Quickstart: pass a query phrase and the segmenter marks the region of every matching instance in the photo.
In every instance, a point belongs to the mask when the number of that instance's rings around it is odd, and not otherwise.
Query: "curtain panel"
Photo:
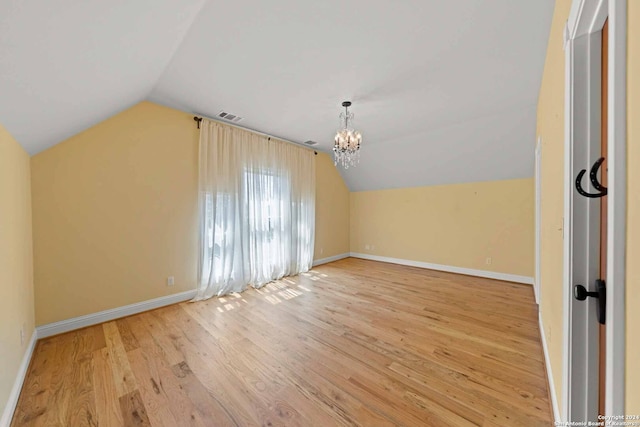
[[[235,292],[240,292],[250,286],[258,288],[273,280],[307,271],[311,268],[313,259],[315,220],[315,157],[311,150],[244,130],[204,119],[201,123],[199,146],[199,207],[200,221],[199,286],[196,301]]]

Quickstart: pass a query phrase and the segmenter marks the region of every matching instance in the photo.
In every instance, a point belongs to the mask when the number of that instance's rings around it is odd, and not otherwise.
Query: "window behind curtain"
[[[199,287],[197,299],[241,291],[248,285],[258,287],[281,277],[306,271],[312,266],[315,222],[315,158],[309,150],[279,141],[268,140],[262,136],[216,123],[203,121],[201,125],[199,171],[201,237]]]

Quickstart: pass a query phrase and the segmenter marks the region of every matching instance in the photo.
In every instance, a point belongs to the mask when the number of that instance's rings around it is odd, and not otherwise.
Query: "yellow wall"
[[[627,103],[628,159],[627,163],[628,171],[627,252],[626,305],[627,325],[626,334],[626,414],[640,414],[640,309],[640,265],[638,261],[640,257],[640,3],[636,0],[628,0],[628,36]]]
[[[322,259],[349,252],[349,190],[335,166],[331,157],[324,153],[318,153],[316,164],[316,230],[314,259]]]
[[[34,298],[33,283],[30,172],[29,156],[0,124],[0,270],[1,274],[0,287],[0,417],[3,412],[10,392],[12,388],[21,362],[34,329]],[[25,340],[21,345],[20,328],[24,328]]]
[[[540,307],[549,354],[551,368],[556,390],[556,395],[562,408],[562,395],[563,297],[562,289],[563,273],[563,240],[562,233],[564,198],[564,77],[564,52],[562,44],[562,32],[570,10],[571,0],[557,0],[551,28],[541,88],[539,96],[537,114],[537,133],[542,142],[541,159],[541,292]]]
[[[197,158],[198,132],[192,115],[148,102],[143,102],[33,157],[31,165],[32,172],[36,323],[40,325],[192,289],[196,286],[197,264]],[[327,154],[318,156],[317,231],[316,247],[325,249],[322,257],[348,252],[348,216],[348,192]],[[175,276],[175,287],[166,286],[167,276]]]
[[[351,251],[355,252],[402,259],[533,277],[534,245],[534,185],[532,179],[511,180],[359,192],[351,193]],[[487,266],[486,257],[491,257],[491,264]]]

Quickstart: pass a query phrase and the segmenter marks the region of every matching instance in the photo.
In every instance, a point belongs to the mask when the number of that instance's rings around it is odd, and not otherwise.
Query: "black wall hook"
[[[590,180],[594,188],[600,192],[598,193],[589,193],[584,190],[581,183],[583,177],[586,172],[586,169],[581,170],[577,176],[575,183],[576,189],[578,193],[585,197],[590,198],[599,198],[607,195],[608,190],[598,181],[597,176],[598,169],[599,169],[606,158],[602,157],[595,162],[591,168],[590,173]]]
[[[600,157],[594,164],[591,169],[590,174],[590,180],[592,184],[595,189],[601,192],[605,192],[604,193],[605,196],[607,192],[607,188],[601,185],[599,181],[598,182],[597,173],[598,169],[600,168],[605,159],[604,157]]]

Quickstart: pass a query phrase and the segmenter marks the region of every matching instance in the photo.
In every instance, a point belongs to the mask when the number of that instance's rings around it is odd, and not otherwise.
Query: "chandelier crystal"
[[[353,113],[349,112],[348,107],[352,105],[350,101],[346,101],[341,104],[346,110],[339,115],[340,123],[340,127],[335,136],[333,149],[334,153],[334,166],[340,164],[346,169],[354,166],[359,163],[360,155],[360,147],[362,140],[362,135],[357,131],[352,128],[352,124],[354,117]]]

